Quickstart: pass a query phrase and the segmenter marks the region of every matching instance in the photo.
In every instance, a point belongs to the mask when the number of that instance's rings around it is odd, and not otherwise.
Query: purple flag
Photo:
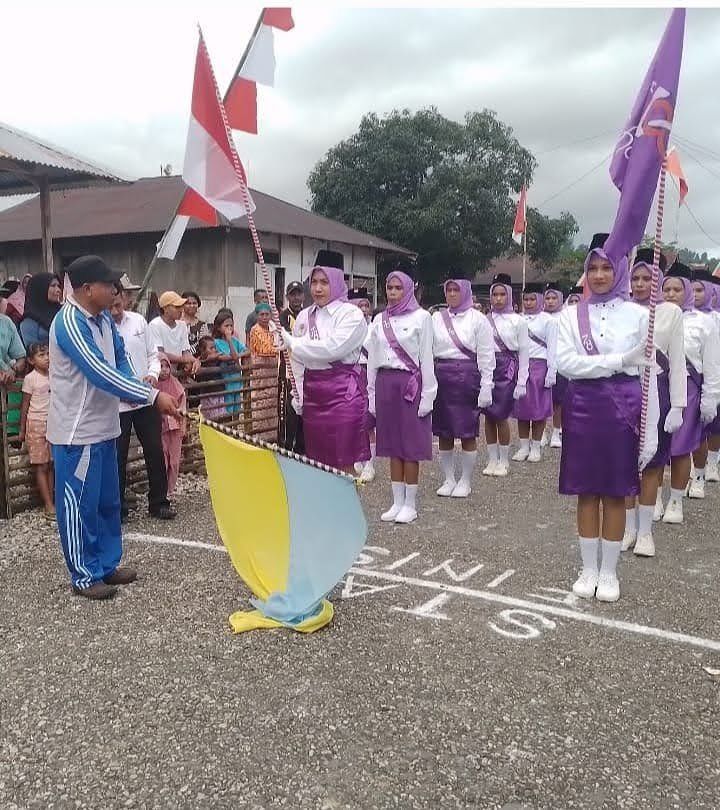
[[[684,37],[685,9],[675,9],[672,13],[659,46],[651,63],[614,153],[610,168],[611,179],[621,193],[615,223],[604,247],[606,254],[615,261],[626,255],[642,240],[655,193],[661,165],[667,150],[676,103]]]

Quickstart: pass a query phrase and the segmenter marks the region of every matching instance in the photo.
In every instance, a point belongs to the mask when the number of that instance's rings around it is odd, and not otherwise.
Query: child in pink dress
[[[25,442],[30,462],[35,471],[36,482],[46,513],[51,515],[55,513],[53,497],[54,480],[50,449],[46,434],[50,394],[49,379],[49,350],[47,344],[34,343],[29,346],[28,357],[33,369],[23,380],[20,428],[19,439]]]
[[[162,418],[162,430],[161,437],[167,473],[169,497],[174,494],[179,473],[182,451],[182,441],[186,431],[185,419],[164,414]],[[179,410],[186,410],[186,393],[182,385],[172,373],[171,368],[166,356],[160,354],[161,368],[158,384],[158,389],[162,392],[169,394],[174,399],[176,406]]]

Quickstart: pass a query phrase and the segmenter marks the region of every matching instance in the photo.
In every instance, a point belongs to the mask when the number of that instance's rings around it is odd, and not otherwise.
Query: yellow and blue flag
[[[330,622],[333,615],[332,605],[325,597],[353,565],[367,539],[367,524],[352,477],[335,474],[292,457],[267,445],[257,446],[239,438],[231,430],[203,422],[200,426],[211,496],[219,533],[238,574],[255,596],[251,601],[256,610],[236,612],[229,617],[234,632],[285,626],[300,632],[311,633]]]

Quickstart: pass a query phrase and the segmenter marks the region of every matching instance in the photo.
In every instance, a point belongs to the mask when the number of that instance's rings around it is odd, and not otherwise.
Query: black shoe
[[[170,505],[162,505],[164,506],[149,510],[149,516],[162,520],[171,520],[175,518],[177,514],[175,510]]]

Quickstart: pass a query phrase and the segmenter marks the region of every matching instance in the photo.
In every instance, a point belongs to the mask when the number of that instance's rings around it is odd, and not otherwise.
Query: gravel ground
[[[158,544],[149,535],[219,544],[204,481],[183,479],[179,519],[167,524],[132,513],[126,559],[140,569],[143,578],[109,603],[93,603],[71,596],[53,525],[35,512],[0,525],[0,808],[316,808],[481,808],[491,810],[638,808],[717,808],[720,804],[720,678],[705,670],[720,669],[717,573],[720,485],[709,485],[706,501],[686,503],[686,526],[656,528],[658,555],[654,560],[622,559],[622,600],[615,605],[579,604],[567,592],[577,567],[571,499],[557,498],[556,453],[539,465],[514,465],[508,480],[476,478],[476,491],[465,501],[436,498],[439,470],[429,467],[421,488],[421,518],[410,528],[379,523],[389,492],[386,467],[362,493],[370,525],[370,549],[333,595],[337,615],[329,628],[309,638],[281,630],[231,635],[226,616],[246,604],[247,594],[223,551]],[[648,635],[643,626],[687,634],[716,644]]]

